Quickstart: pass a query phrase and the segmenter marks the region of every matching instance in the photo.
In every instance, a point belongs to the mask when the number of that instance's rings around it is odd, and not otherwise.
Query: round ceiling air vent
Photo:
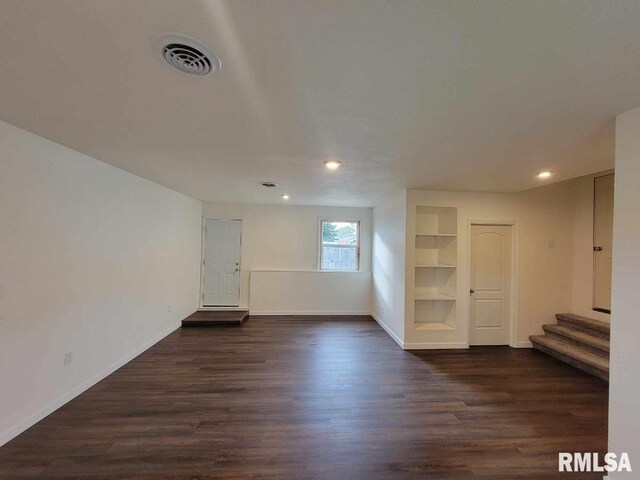
[[[204,76],[208,74],[217,72],[221,68],[221,63],[219,59],[207,46],[195,39],[184,35],[174,34],[163,34],[158,37],[154,43],[154,50],[167,64],[183,73],[195,76]]]

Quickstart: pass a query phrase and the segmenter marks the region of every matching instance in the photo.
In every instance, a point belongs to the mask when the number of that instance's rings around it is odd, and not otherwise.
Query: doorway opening
[[[611,313],[612,256],[613,232],[614,173],[594,178],[593,238],[593,310],[609,314]]]
[[[493,222],[489,223],[471,222],[469,230],[469,345],[508,345],[517,346],[515,329],[516,303],[514,283],[516,278],[515,265],[515,222]]]
[[[241,232],[241,220],[229,220],[205,219],[203,244],[204,246],[202,271],[202,307],[238,307],[240,302]]]

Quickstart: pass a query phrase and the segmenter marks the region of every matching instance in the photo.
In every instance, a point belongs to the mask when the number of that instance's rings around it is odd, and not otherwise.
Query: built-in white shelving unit
[[[456,316],[457,266],[457,209],[452,207],[417,206],[416,210],[415,225],[415,244],[414,259],[415,277],[414,300],[415,304],[414,313],[414,322],[417,328],[431,330],[453,330]]]

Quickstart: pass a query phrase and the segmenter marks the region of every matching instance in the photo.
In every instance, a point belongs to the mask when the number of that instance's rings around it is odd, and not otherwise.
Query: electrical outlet
[[[67,366],[72,363],[73,359],[73,352],[66,352],[64,355],[64,365]]]
[[[170,314],[172,311],[172,306],[170,305],[168,305],[167,310]]]

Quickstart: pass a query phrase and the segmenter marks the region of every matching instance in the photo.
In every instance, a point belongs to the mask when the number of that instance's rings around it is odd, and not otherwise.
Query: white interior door
[[[203,260],[203,306],[239,306],[240,282],[241,220],[219,220],[207,219],[205,223],[205,256]]]
[[[611,304],[612,260],[613,225],[614,179],[614,174],[595,178],[594,183],[594,283],[593,308],[601,311],[610,312]]]
[[[510,338],[510,323],[512,294],[511,290],[512,236],[512,227],[508,225],[472,225],[470,234],[471,248],[470,289],[470,345],[508,345]]]

